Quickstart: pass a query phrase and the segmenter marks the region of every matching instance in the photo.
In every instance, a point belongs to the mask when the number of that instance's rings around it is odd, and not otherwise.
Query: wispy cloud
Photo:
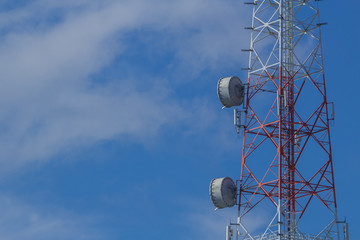
[[[107,237],[103,233],[99,232],[92,226],[96,223],[94,217],[80,217],[75,215],[54,209],[46,209],[39,207],[31,206],[11,197],[2,195],[0,198],[0,209],[2,213],[0,219],[0,238],[3,240],[27,240],[70,239],[103,239]]]
[[[91,144],[104,139],[112,139],[123,135],[136,136],[140,134],[144,136],[156,135],[161,127],[171,124],[184,124],[184,118],[197,118],[197,111],[190,112],[187,107],[191,101],[179,101],[169,94],[175,90],[160,83],[145,90],[140,87],[144,82],[148,84],[159,78],[155,75],[143,80],[135,74],[131,76],[114,75],[105,82],[98,74],[94,83],[94,76],[109,67],[116,68],[116,58],[127,54],[131,42],[125,37],[130,33],[144,30],[164,37],[158,48],[175,53],[168,63],[174,70],[167,75],[171,78],[173,73],[182,72],[185,82],[201,73],[204,69],[215,67],[217,63],[231,62],[237,57],[240,49],[239,42],[244,38],[232,28],[233,21],[241,21],[242,17],[234,7],[235,1],[203,0],[146,1],[142,0],[130,1],[54,1],[37,0],[22,7],[15,7],[0,14],[0,29],[2,33],[0,40],[0,74],[1,78],[0,103],[2,110],[0,114],[0,159],[7,161],[7,167],[17,167],[35,159],[45,159],[55,154],[62,149]],[[141,65],[131,66],[139,72],[146,67]]]

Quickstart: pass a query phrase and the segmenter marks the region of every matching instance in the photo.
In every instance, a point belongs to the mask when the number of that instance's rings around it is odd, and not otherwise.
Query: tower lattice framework
[[[251,32],[251,42],[249,52],[248,82],[242,118],[244,128],[241,171],[238,203],[239,211],[237,239],[339,239],[332,155],[329,126],[332,116],[331,112],[333,105],[327,101],[321,39],[321,25],[319,14],[319,1],[311,0],[256,0],[248,4],[253,5],[252,26],[248,28]],[[265,209],[272,213],[257,221],[252,217],[257,209]],[[268,227],[260,232],[254,225],[254,221],[264,222]],[[305,230],[310,228],[312,232]]]

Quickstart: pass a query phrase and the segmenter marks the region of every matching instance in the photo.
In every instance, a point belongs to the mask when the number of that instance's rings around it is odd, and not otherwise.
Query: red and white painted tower
[[[236,78],[221,79],[218,86],[219,97],[225,108],[242,104],[241,109],[235,109],[235,124],[238,130],[242,128],[243,140],[240,177],[236,189],[236,195],[238,207],[238,222],[231,224],[236,226],[236,234],[231,229],[231,225],[227,229],[227,239],[284,239],[340,239],[334,179],[334,173],[329,124],[334,117],[333,104],[328,102],[325,83],[321,34],[322,23],[319,17],[319,0],[255,0],[247,3],[253,7],[252,26],[247,28],[251,33],[250,48],[243,50],[249,52],[248,78],[247,84],[243,84]],[[220,208],[233,206],[225,198],[233,195],[229,194],[234,187],[228,180],[223,182],[218,179],[211,182],[210,191],[214,204]],[[254,226],[253,214],[260,215],[261,222],[266,223],[266,228],[259,232]],[[349,238],[347,232],[344,238]]]

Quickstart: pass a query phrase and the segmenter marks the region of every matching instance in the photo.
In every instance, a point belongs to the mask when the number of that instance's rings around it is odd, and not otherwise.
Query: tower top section
[[[240,177],[237,190],[238,220],[236,224],[237,228],[236,239],[276,239],[280,240],[301,239],[339,239],[337,215],[337,205],[335,193],[334,174],[329,122],[333,119],[329,114],[331,105],[327,100],[321,39],[321,26],[325,24],[319,20],[319,0],[256,0],[247,4],[253,6],[252,25],[246,28],[251,31],[250,47],[246,50],[249,54],[248,76],[247,83],[243,85],[237,78],[223,78],[218,85],[218,92],[221,103],[226,107],[233,107],[243,104],[243,108],[235,111],[235,124],[237,128],[242,128],[243,138]],[[267,219],[263,231],[251,233],[250,223],[256,213],[256,209],[266,213],[260,219]],[[235,85],[244,86],[244,101],[240,101],[241,91],[237,91]]]

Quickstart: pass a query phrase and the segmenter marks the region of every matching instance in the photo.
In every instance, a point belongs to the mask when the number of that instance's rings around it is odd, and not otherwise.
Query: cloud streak
[[[142,0],[130,1],[88,1],[40,1],[34,1],[25,7],[4,11],[0,16],[0,28],[3,32],[0,42],[0,73],[2,85],[0,89],[0,105],[2,109],[0,116],[0,159],[4,159],[8,168],[16,168],[34,160],[44,160],[64,149],[90,145],[99,141],[117,138],[121,136],[155,136],[163,126],[181,124],[189,120],[198,118],[197,113],[186,110],[192,99],[180,102],[172,96],[173,87],[166,87],[158,76],[151,76],[147,79],[139,79],[135,72],[133,76],[116,75],[107,80],[98,75],[107,68],[116,68],[116,59],[120,56],[126,56],[132,43],[125,37],[136,31],[146,31],[159,36],[165,36],[156,47],[165,51],[174,51],[174,57],[168,60],[175,73],[180,71],[186,75],[195,77],[205,69],[236,58],[242,36],[235,34],[230,23],[241,18],[232,5],[235,1],[222,2],[218,0],[206,1],[202,0],[194,1],[146,1]],[[132,67],[140,72],[146,66],[136,65]],[[143,82],[151,86],[146,90],[140,89]],[[151,87],[155,79],[159,79],[160,84]],[[217,18],[215,13],[222,13],[224,17]]]
[[[2,195],[0,198],[0,209],[2,213],[0,219],[0,238],[4,240],[22,240],[69,239],[104,239],[104,234],[91,227],[95,223],[93,217],[79,217],[69,213],[64,213],[64,211],[50,210],[32,206],[23,203],[11,197]]]

